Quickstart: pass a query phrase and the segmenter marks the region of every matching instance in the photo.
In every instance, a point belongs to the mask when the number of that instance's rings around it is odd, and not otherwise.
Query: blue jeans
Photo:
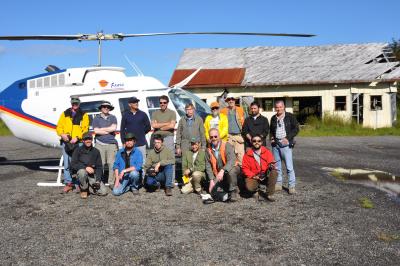
[[[161,183],[165,183],[165,187],[168,188],[173,188],[173,174],[172,176],[173,170],[173,166],[174,165],[171,164],[161,167],[159,173],[154,177],[147,177],[146,181],[146,185],[149,187],[153,187],[157,186],[157,184]]]
[[[64,183],[65,185],[69,183],[73,183],[77,185],[79,180],[75,179],[74,182],[73,182],[72,177],[70,171],[70,163],[72,158],[65,152],[65,145],[66,144],[62,143],[62,149],[64,168]]]
[[[125,174],[120,182],[118,187],[114,187],[111,193],[115,196],[119,196],[132,189],[133,190],[137,190],[139,189],[141,184],[140,177],[140,173],[137,171],[132,171],[130,172]]]
[[[277,183],[278,185],[282,185],[282,176],[283,178],[282,169],[282,161],[285,161],[286,169],[287,169],[288,181],[288,187],[290,188],[295,187],[296,183],[295,173],[294,171],[292,153],[292,149],[288,146],[282,147],[282,148],[277,145],[272,147],[272,151],[276,162],[278,175],[276,184]]]

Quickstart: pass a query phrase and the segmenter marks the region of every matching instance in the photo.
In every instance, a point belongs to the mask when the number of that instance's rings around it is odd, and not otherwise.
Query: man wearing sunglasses
[[[167,95],[162,95],[159,99],[160,109],[155,111],[152,115],[151,121],[151,125],[154,130],[153,136],[160,135],[163,139],[163,145],[171,152],[173,157],[175,157],[174,133],[176,122],[176,113],[168,108],[169,99]],[[173,165],[173,182],[175,179],[175,165]]]
[[[212,196],[215,188],[217,189],[221,188],[225,192],[229,194],[228,199],[236,200],[238,196],[237,185],[237,178],[240,173],[240,169],[237,165],[236,155],[235,155],[233,147],[228,143],[224,141],[221,141],[218,129],[213,128],[209,130],[210,144],[207,150],[206,157],[206,171],[207,175],[210,180],[209,191]]]
[[[252,193],[256,192],[261,193],[259,190],[259,184],[267,184],[267,191],[266,198],[271,201],[275,201],[273,195],[275,191],[275,187],[277,175],[277,173],[274,162],[274,158],[271,152],[267,148],[263,146],[263,137],[259,134],[255,134],[251,139],[252,146],[246,153],[243,158],[242,167],[242,172],[245,177],[245,182],[247,190]]]
[[[281,100],[275,101],[275,109],[276,113],[271,119],[270,133],[271,143],[273,153],[277,166],[278,175],[275,190],[278,191],[282,190],[282,161],[284,161],[286,166],[288,178],[288,184],[289,194],[295,194],[295,189],[296,181],[294,169],[293,165],[292,150],[295,144],[294,137],[298,134],[299,130],[299,125],[294,115],[290,113],[285,111],[285,103]]]
[[[215,128],[219,130],[220,137],[222,141],[227,141],[228,133],[228,120],[226,116],[226,115],[220,113],[220,106],[218,102],[212,102],[210,106],[212,113],[205,118],[204,126],[205,130],[205,135],[207,142],[209,139],[209,130],[213,128]]]
[[[95,135],[96,147],[99,150],[103,165],[103,169],[105,169],[104,165],[107,164],[108,168],[108,178],[104,181],[109,183],[111,189],[113,187],[115,178],[114,177],[112,168],[114,163],[116,153],[118,149],[117,139],[115,139],[115,132],[117,128],[117,120],[115,116],[109,113],[115,108],[107,101],[103,101],[98,108],[101,112],[101,113],[95,116],[92,123],[92,127],[94,131]],[[102,177],[106,178],[105,176]]]

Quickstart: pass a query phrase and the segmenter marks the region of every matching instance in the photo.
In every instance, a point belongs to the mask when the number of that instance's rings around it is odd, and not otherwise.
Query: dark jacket
[[[76,172],[81,169],[84,169],[89,166],[95,169],[95,176],[97,181],[100,181],[102,179],[103,167],[100,152],[94,147],[87,148],[84,144],[74,150],[71,161],[71,169],[75,172]]]
[[[246,146],[250,148],[251,144],[245,135],[250,134],[252,137],[257,134],[261,135],[264,143],[262,144],[266,145],[265,141],[269,133],[269,123],[267,118],[261,115],[260,115],[255,119],[251,116],[246,118],[243,127],[242,132],[243,138],[244,138],[246,142]]]
[[[285,112],[284,122],[285,126],[285,130],[287,135],[286,137],[290,143],[291,142],[292,142],[295,136],[298,134],[299,130],[299,125],[297,120],[293,114],[288,112]],[[276,139],[277,119],[276,114],[271,118],[270,133],[270,137],[274,139]]]
[[[125,143],[125,134],[129,132],[134,134],[136,137],[136,146],[142,146],[147,145],[146,137],[145,137],[147,133],[151,130],[151,126],[150,121],[147,115],[143,111],[139,110],[134,114],[129,110],[123,114],[121,121],[120,134],[122,144]]]

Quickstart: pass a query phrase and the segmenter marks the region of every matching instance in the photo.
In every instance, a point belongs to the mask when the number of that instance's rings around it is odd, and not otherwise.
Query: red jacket
[[[252,178],[260,174],[260,172],[264,172],[264,173],[268,170],[268,166],[270,163],[275,161],[273,156],[272,154],[266,147],[262,146],[261,149],[261,157],[260,161],[261,165],[261,170],[259,164],[254,157],[255,156],[253,150],[249,149],[246,153],[243,158],[242,165],[242,172],[245,176],[247,178]]]

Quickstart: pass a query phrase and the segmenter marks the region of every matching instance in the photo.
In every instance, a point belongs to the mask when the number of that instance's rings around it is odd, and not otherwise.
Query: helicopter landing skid
[[[49,183],[41,182],[37,183],[37,186],[50,187],[57,187],[64,186],[63,182],[62,184],[61,181],[61,176],[63,169],[64,171],[63,162],[63,157],[62,154],[58,166],[42,166],[38,167],[41,169],[48,170],[54,170],[58,171],[57,179],[55,183],[53,182],[47,182]]]

